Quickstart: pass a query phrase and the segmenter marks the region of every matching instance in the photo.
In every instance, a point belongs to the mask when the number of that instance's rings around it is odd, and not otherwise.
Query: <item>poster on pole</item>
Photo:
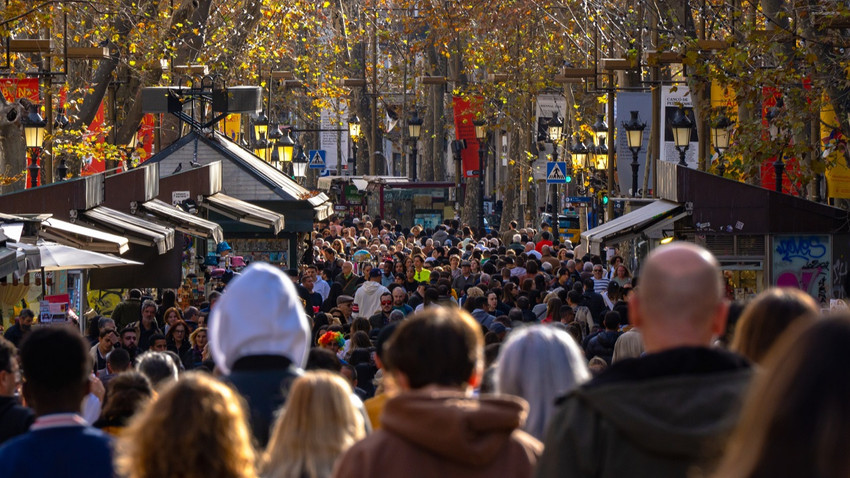
[[[337,100],[332,100],[330,104],[338,103],[333,107],[326,107],[321,110],[321,117],[319,139],[319,149],[326,151],[325,162],[326,170],[340,171],[341,167],[348,164],[349,145],[348,122],[348,108],[346,104]]]
[[[698,137],[692,99],[688,87],[679,85],[680,86],[662,86],[660,125],[665,129],[660,151],[660,160],[677,163],[680,161],[680,154],[675,146],[673,134],[670,124],[680,105],[684,107],[685,113],[694,125],[691,134],[690,144],[685,153],[685,159],[689,168],[698,168]]]
[[[632,167],[633,155],[628,146],[627,135],[623,123],[630,121],[630,111],[638,111],[640,121],[645,122],[646,127],[643,132],[643,138],[638,156],[638,197],[644,188],[644,177],[647,165],[646,157],[650,140],[652,109],[651,92],[620,92],[616,97],[615,108],[617,173],[619,181],[620,191],[629,192],[632,187]],[[650,168],[649,185],[653,184],[654,171]]]
[[[462,173],[463,177],[478,177],[479,160],[478,156],[479,144],[475,134],[475,128],[473,122],[477,113],[480,109],[480,103],[474,103],[468,99],[456,95],[453,99],[453,107],[456,139],[461,140],[466,140],[466,148],[461,151]]]

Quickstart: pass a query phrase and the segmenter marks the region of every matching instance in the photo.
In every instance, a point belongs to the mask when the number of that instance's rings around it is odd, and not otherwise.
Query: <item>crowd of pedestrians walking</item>
[[[633,276],[622,257],[610,250],[604,257],[553,236],[547,224],[481,236],[451,220],[430,231],[365,217],[321,222],[306,242],[299,269],[285,270],[258,262],[237,273],[201,307],[181,310],[167,292],[156,302],[133,289],[110,317],[90,317],[85,336],[72,326],[33,326],[33,313],[25,309],[0,341],[0,477],[371,477],[375,476],[646,477],[849,477],[850,464],[840,449],[848,432],[850,381],[841,357],[850,353],[850,317],[824,317],[814,301],[800,290],[770,289],[745,306],[729,332],[730,305],[716,259],[706,250],[685,242],[654,249]]]

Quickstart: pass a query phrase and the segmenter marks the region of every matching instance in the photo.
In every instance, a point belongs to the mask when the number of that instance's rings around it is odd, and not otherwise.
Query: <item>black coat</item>
[[[16,397],[8,396],[0,396],[0,444],[10,439],[27,432],[34,421],[35,415],[31,409],[21,406]]]

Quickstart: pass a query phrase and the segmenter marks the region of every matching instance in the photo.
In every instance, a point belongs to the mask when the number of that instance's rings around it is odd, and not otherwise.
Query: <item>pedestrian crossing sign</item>
[[[326,165],[326,150],[309,150],[309,168],[314,169],[325,169]]]
[[[547,171],[546,180],[547,184],[567,184],[566,175],[566,162],[547,162]]]

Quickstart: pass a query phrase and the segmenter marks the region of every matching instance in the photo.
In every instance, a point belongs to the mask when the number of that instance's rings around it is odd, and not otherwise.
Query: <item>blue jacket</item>
[[[113,478],[112,449],[112,440],[108,435],[90,426],[64,426],[30,431],[7,442],[0,448],[0,477],[31,478]]]

